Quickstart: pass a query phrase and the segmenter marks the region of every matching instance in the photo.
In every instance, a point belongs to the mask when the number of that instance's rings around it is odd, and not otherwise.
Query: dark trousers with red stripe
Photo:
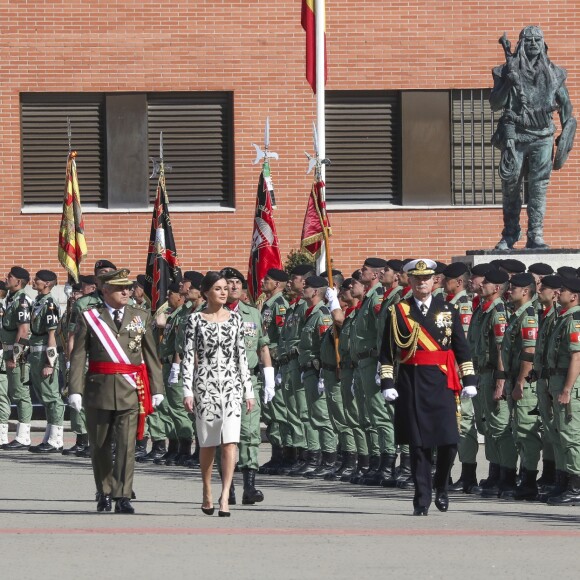
[[[432,500],[432,490],[443,491],[447,491],[449,478],[451,470],[457,451],[457,444],[437,446],[436,467],[435,474],[432,478],[433,448],[427,448],[416,446],[410,446],[410,457],[412,477],[415,485],[415,493],[413,501],[414,507],[429,507]]]

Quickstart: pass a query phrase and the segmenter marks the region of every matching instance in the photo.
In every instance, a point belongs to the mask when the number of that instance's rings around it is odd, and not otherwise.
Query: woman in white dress
[[[240,440],[241,412],[250,412],[255,403],[254,393],[245,350],[242,319],[239,315],[224,308],[228,293],[226,280],[217,272],[208,272],[202,281],[201,290],[207,301],[205,311],[191,314],[186,325],[183,364],[184,405],[189,412],[195,413],[196,425],[200,448],[200,461],[203,485],[203,501],[201,509],[206,515],[213,515],[214,509],[211,488],[211,479],[216,447],[221,444],[222,490],[218,514],[223,517],[229,516],[228,498],[236,461],[237,445]]]

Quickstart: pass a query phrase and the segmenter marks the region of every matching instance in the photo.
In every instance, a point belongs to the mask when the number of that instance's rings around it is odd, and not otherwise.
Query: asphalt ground
[[[258,476],[258,482],[265,495],[265,502],[252,506],[241,506],[241,474],[236,474],[238,505],[231,507],[231,518],[210,517],[200,512],[201,484],[199,469],[174,468],[138,464],[135,479],[135,516],[95,512],[94,485],[89,460],[56,455],[40,456],[26,452],[0,452],[0,564],[2,578],[81,579],[123,578],[162,579],[190,577],[205,579],[318,579],[441,578],[450,579],[577,578],[580,565],[580,508],[554,508],[537,503],[490,500],[459,494],[451,496],[450,512],[440,514],[432,504],[428,517],[412,517],[411,492],[285,477]],[[262,445],[261,459],[268,460],[269,445]],[[73,436],[67,432],[65,446],[73,444]],[[38,443],[41,434],[34,433],[33,442]],[[214,500],[220,495],[216,480]]]

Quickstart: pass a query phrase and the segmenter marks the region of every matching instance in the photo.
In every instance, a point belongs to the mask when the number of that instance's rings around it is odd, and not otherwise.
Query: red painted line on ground
[[[0,535],[141,535],[160,535],[164,536],[197,535],[249,535],[262,536],[266,535],[287,536],[441,536],[446,537],[469,536],[492,537],[580,537],[580,530],[486,530],[412,529],[314,529],[218,528],[73,528],[69,529],[39,528],[0,528]]]

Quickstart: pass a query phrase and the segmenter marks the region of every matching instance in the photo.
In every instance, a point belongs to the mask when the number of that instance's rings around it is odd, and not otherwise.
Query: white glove
[[[282,384],[282,376],[280,372],[275,376],[275,383],[278,387],[279,386]]]
[[[379,361],[377,364],[377,371],[375,377],[375,381],[377,386],[380,386],[381,382],[380,372],[381,364]]]
[[[156,394],[152,396],[152,405],[155,409],[156,408],[162,403],[164,399],[164,395],[160,394]]]
[[[337,296],[337,292],[335,288],[328,287],[325,294],[325,298],[327,302],[329,308],[331,312],[336,309],[340,309],[340,304]]]
[[[301,372],[300,377],[301,384],[302,383],[304,383],[304,372]]]
[[[172,363],[170,372],[168,380],[169,384],[174,384],[178,383],[179,379],[180,371],[180,364],[178,363]]]
[[[393,388],[389,388],[382,391],[382,394],[385,400],[389,402],[395,401],[398,397],[399,396],[397,390]]]
[[[78,412],[80,412],[82,408],[82,396],[79,394],[71,394],[68,399],[68,403],[71,408]]]
[[[70,368],[70,361],[66,361],[66,370],[69,370]]]
[[[475,386],[467,386],[462,389],[461,394],[461,398],[465,398],[470,399],[474,397],[478,394],[477,389]]]
[[[275,394],[275,384],[274,367],[264,367],[263,371],[264,373],[264,403],[266,404],[270,402],[274,398]]]
[[[351,384],[351,392],[353,397],[355,397],[355,381],[354,378]]]
[[[318,381],[318,394],[320,395],[324,394],[325,390],[324,382],[324,378],[322,377],[320,377]]]

